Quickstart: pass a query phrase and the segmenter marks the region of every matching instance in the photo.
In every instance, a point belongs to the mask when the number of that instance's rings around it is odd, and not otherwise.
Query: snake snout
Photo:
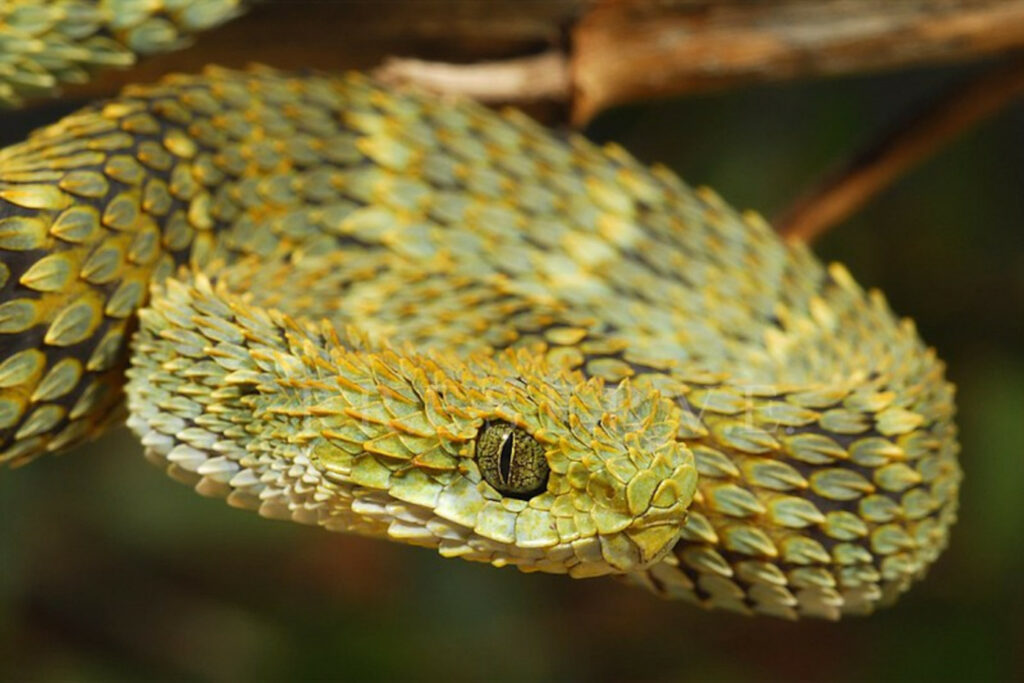
[[[687,512],[696,490],[697,473],[693,463],[693,456],[682,443],[672,442],[669,446],[652,457],[649,467],[642,470],[625,485],[625,502],[632,521],[623,531],[620,539],[601,538],[603,554],[609,565],[623,572],[637,571],[659,561],[674,547],[680,536]]]

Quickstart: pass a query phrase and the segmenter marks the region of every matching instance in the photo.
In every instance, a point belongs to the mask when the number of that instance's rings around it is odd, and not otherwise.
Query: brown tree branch
[[[564,90],[575,123],[581,125],[606,108],[631,101],[764,81],[897,68],[914,64],[964,61],[1024,47],[1024,0],[496,0],[408,0],[327,2],[307,0],[277,0],[254,5],[250,15],[200,36],[192,49],[147,59],[131,70],[105,73],[89,84],[67,88],[70,97],[91,98],[113,94],[125,83],[151,81],[171,71],[195,71],[208,62],[237,67],[255,61],[282,68],[308,68],[334,71],[375,66],[390,55],[411,55],[438,63],[459,64],[487,61],[483,73],[493,72],[496,61],[508,59],[518,68],[522,56],[568,47],[570,87]],[[536,84],[519,80],[520,86],[508,87],[508,102],[519,102],[535,97]],[[461,75],[453,81],[442,79],[456,90],[466,89]],[[437,68],[427,68],[425,79],[437,83]]]
[[[573,105],[573,121],[581,125],[609,106],[639,100],[756,82],[891,69],[916,64],[961,61],[1024,47],[1024,0],[774,0],[768,3],[745,0],[667,1],[642,0],[604,0],[572,28],[572,77],[576,95]]]
[[[63,88],[67,98],[92,99],[113,95],[128,83],[151,82],[166,74],[185,71],[194,72],[211,63],[238,69],[254,62],[284,69],[313,69],[336,72],[352,69],[370,69],[393,55],[414,55],[419,58],[453,63],[514,58],[561,44],[564,28],[572,23],[594,0],[269,0],[251,4],[251,10],[239,19],[198,35],[191,48],[148,57],[130,69],[101,71],[87,83]]]
[[[973,125],[999,111],[1024,92],[1024,58],[990,69],[976,79],[952,89],[869,145],[848,164],[798,199],[776,222],[779,232],[791,240],[811,241],[846,218],[916,164],[926,158]]]
[[[566,56],[559,50],[550,50],[541,54],[498,61],[479,62],[472,64],[456,64],[404,58],[390,58],[373,72],[379,79],[392,84],[414,84],[431,92],[465,96],[485,102],[525,102],[540,99],[568,100],[571,95],[571,84]]]

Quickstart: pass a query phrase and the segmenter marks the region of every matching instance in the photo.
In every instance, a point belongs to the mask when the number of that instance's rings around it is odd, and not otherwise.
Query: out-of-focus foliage
[[[144,677],[210,679],[285,678],[657,678],[718,679],[783,678],[1021,678],[1024,674],[1024,572],[1021,449],[1024,442],[1024,153],[1024,106],[1018,105],[942,152],[817,245],[824,258],[844,261],[862,284],[883,288],[897,312],[914,316],[926,340],[937,347],[957,385],[966,480],[951,546],[928,577],[890,610],[840,623],[788,623],[704,612],[605,580],[575,581],[441,559],[432,552],[265,520],[196,495],[145,463],[138,443],[123,430],[67,456],[43,458],[25,469],[0,473],[0,678],[122,679]],[[774,214],[833,161],[868,138],[885,122],[963,71],[933,71],[767,88],[633,107],[604,115],[589,130],[594,139],[618,141],[646,161],[664,161],[693,183],[709,183],[732,203]],[[62,105],[46,111],[2,115],[0,144],[8,144],[67,109]]]

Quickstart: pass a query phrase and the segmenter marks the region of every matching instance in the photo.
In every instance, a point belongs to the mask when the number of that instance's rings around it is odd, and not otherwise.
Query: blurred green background
[[[925,339],[939,349],[957,386],[966,481],[951,546],[926,578],[889,611],[840,623],[788,623],[701,612],[606,580],[577,581],[443,559],[428,551],[266,520],[194,494],[142,460],[140,446],[123,430],[66,456],[45,458],[22,470],[0,472],[0,679],[105,679],[396,678],[727,679],[1024,678],[1024,508],[1021,492],[1024,475],[1024,106],[1018,104],[946,148],[816,245],[823,259],[844,261],[862,284],[883,288],[898,313],[914,316]],[[663,161],[694,184],[712,184],[729,202],[774,216],[818,176],[915,104],[977,68],[931,70],[771,87],[633,106],[604,114],[587,133],[597,140],[617,140],[645,161]],[[0,142],[6,145],[70,109],[63,104],[27,113],[3,113]]]

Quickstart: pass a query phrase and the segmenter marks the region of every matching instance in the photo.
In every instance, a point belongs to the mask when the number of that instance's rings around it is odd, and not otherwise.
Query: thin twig
[[[869,145],[840,170],[828,176],[823,182],[800,197],[776,222],[779,232],[788,239],[810,242],[847,217],[896,180],[905,172],[975,124],[999,111],[1018,96],[1024,94],[1024,58],[994,67],[968,83],[955,87]]]
[[[412,84],[435,93],[465,96],[485,102],[527,102],[541,99],[568,100],[572,92],[566,56],[561,51],[551,50],[542,54],[499,61],[480,62],[469,64],[455,64],[404,58],[391,58],[373,72],[378,78],[393,85]]]

